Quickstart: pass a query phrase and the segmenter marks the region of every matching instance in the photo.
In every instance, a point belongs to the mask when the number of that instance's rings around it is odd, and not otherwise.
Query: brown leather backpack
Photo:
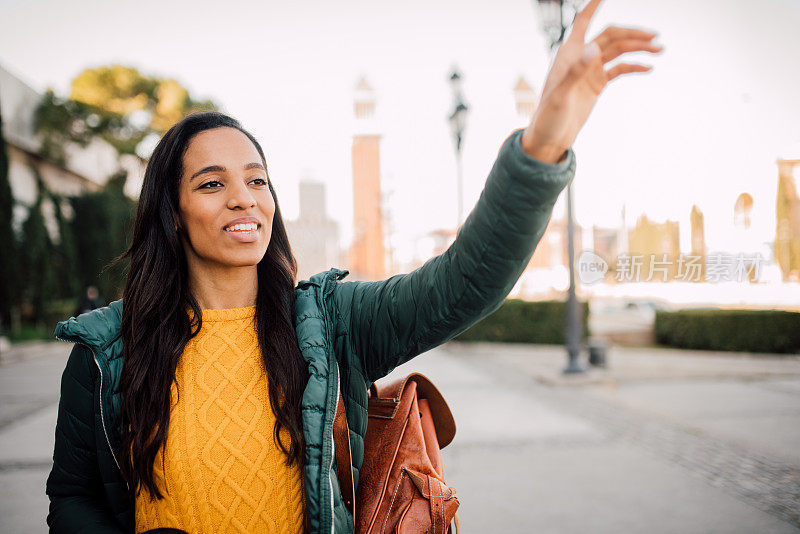
[[[374,383],[370,389],[368,404],[368,426],[365,438],[365,457],[360,473],[357,493],[354,497],[349,436],[343,401],[340,393],[334,425],[334,435],[337,469],[345,502],[354,518],[355,532],[359,534],[412,533],[451,534],[451,522],[455,520],[455,533],[460,530],[456,511],[459,505],[455,490],[444,482],[440,450],[452,441],[456,428],[452,414],[442,395],[429,379],[417,372],[378,388]]]

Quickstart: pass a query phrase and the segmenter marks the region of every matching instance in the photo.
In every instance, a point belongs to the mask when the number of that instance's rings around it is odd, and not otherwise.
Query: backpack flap
[[[419,373],[412,373],[405,377],[396,380],[379,388],[373,383],[370,389],[369,408],[369,417],[393,417],[402,397],[404,390],[410,381],[416,383],[416,393],[418,399],[426,399],[432,416],[440,450],[452,442],[456,432],[456,425],[451,411],[443,396],[436,386],[425,376]]]

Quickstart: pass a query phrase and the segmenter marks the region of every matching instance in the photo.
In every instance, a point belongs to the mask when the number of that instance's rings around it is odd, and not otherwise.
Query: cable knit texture
[[[157,455],[154,472],[165,499],[151,501],[149,494],[143,490],[135,500],[136,533],[160,527],[179,528],[191,533],[301,532],[303,527],[304,503],[302,470],[296,466],[290,468],[285,465],[285,456],[273,439],[274,417],[268,398],[267,378],[261,361],[254,321],[255,305],[244,308],[203,311],[203,328],[186,346],[176,370],[177,386],[172,386],[172,410],[165,455]],[[288,432],[281,429],[283,444],[290,443]],[[160,464],[163,456],[165,472]]]

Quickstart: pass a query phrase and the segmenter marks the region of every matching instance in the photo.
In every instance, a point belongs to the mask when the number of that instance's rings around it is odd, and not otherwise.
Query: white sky
[[[177,78],[197,97],[212,97],[262,141],[285,218],[294,218],[298,211],[298,181],[310,177],[327,183],[329,213],[343,225],[342,245],[350,241],[352,222],[351,140],[353,87],[363,73],[376,90],[384,136],[381,147],[384,191],[391,196],[390,207],[396,242],[402,245],[431,229],[454,226],[456,214],[454,153],[446,118],[452,103],[447,78],[453,63],[463,71],[465,95],[471,107],[464,150],[465,209],[473,207],[501,143],[514,128],[524,126],[515,115],[512,88],[520,74],[539,91],[546,72],[546,51],[531,0],[323,1],[210,2],[204,1],[73,2],[0,0],[0,62],[40,91],[49,86],[66,95],[70,80],[83,69],[117,62],[137,67],[145,74]],[[630,225],[642,211],[655,220],[680,220],[682,250],[689,251],[689,210],[694,202],[705,212],[707,240],[712,247],[726,242],[736,197],[745,190],[754,196],[753,224],[759,240],[773,239],[777,155],[800,155],[800,2],[793,0],[732,1],[650,0],[604,0],[588,33],[592,37],[609,24],[633,25],[659,31],[663,54],[630,58],[654,65],[654,72],[620,78],[607,88],[577,141],[576,212],[580,225],[616,225],[625,202]]]

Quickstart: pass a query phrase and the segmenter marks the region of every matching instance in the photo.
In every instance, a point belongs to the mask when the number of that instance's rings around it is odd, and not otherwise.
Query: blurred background
[[[797,532],[800,528],[800,140],[800,39],[800,3],[793,0],[672,2],[605,0],[588,31],[590,39],[611,23],[657,31],[664,53],[630,58],[654,66],[652,73],[620,77],[608,86],[574,145],[577,161],[570,214],[565,190],[526,270],[501,309],[454,340],[413,362],[440,381],[461,428],[444,461],[461,496],[467,532],[493,531],[499,516],[505,531]],[[127,248],[146,160],[163,132],[191,111],[215,109],[231,114],[260,139],[303,279],[334,266],[350,270],[350,280],[377,280],[415,269],[450,245],[477,200],[502,142],[534,114],[562,22],[553,7],[562,3],[564,27],[583,2],[537,0],[402,2],[138,2],[133,5],[93,1],[0,0],[0,488],[0,532],[42,531],[47,502],[42,490],[50,462],[59,380],[69,346],[51,342],[54,323],[121,297],[127,266],[108,264]]]

